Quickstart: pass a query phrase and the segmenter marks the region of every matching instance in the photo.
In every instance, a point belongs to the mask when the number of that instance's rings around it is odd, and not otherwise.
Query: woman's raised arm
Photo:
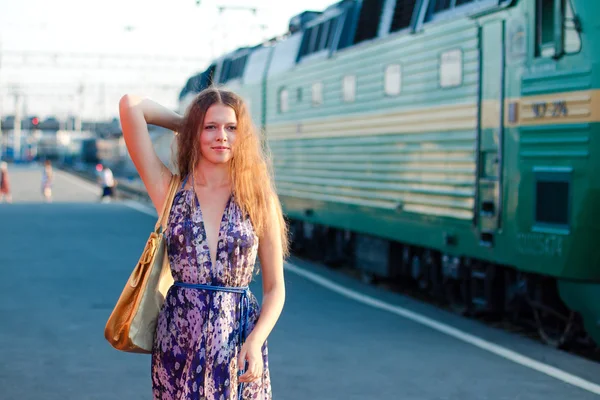
[[[129,94],[122,97],[119,103],[120,118],[125,142],[129,153],[138,172],[158,213],[162,211],[163,206],[171,176],[171,172],[161,161],[155,151],[148,130],[148,124],[160,126],[178,132],[184,117],[149,99]]]

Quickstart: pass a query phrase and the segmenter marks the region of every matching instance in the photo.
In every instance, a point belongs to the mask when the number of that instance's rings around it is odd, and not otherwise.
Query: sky
[[[116,117],[118,100],[125,93],[131,92],[150,97],[172,108],[176,107],[178,93],[188,77],[204,69],[212,58],[239,47],[258,44],[265,39],[286,33],[290,18],[306,10],[321,11],[337,1],[327,0],[199,0],[0,0],[0,114],[7,115],[14,114],[17,95],[21,95],[25,115],[54,116],[61,118],[79,113],[83,118],[101,120]],[[257,8],[256,15],[247,8]]]

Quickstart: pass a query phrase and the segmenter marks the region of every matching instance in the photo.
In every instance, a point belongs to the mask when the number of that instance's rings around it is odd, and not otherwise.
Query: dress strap
[[[183,179],[182,184],[180,190],[183,190],[187,182],[189,175],[185,175],[187,176]]]

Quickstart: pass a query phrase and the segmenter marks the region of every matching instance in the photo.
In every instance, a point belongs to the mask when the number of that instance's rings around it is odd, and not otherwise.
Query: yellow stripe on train
[[[346,115],[320,119],[307,120],[295,123],[267,124],[267,136],[271,140],[322,138],[358,136],[368,134],[422,133],[477,129],[477,104],[458,104],[448,106],[426,107],[394,112]],[[505,99],[504,122],[507,127],[600,122],[600,90],[589,90]],[[499,100],[484,100],[481,109],[481,125],[483,129],[498,128],[500,121]]]

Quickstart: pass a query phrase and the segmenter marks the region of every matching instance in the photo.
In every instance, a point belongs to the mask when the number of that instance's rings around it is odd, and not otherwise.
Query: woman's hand
[[[247,368],[244,374],[239,377],[239,382],[251,382],[259,378],[263,375],[263,369],[264,367],[261,349],[262,345],[256,341],[248,340],[242,346],[238,359],[238,365],[240,373],[244,368],[245,363]]]

